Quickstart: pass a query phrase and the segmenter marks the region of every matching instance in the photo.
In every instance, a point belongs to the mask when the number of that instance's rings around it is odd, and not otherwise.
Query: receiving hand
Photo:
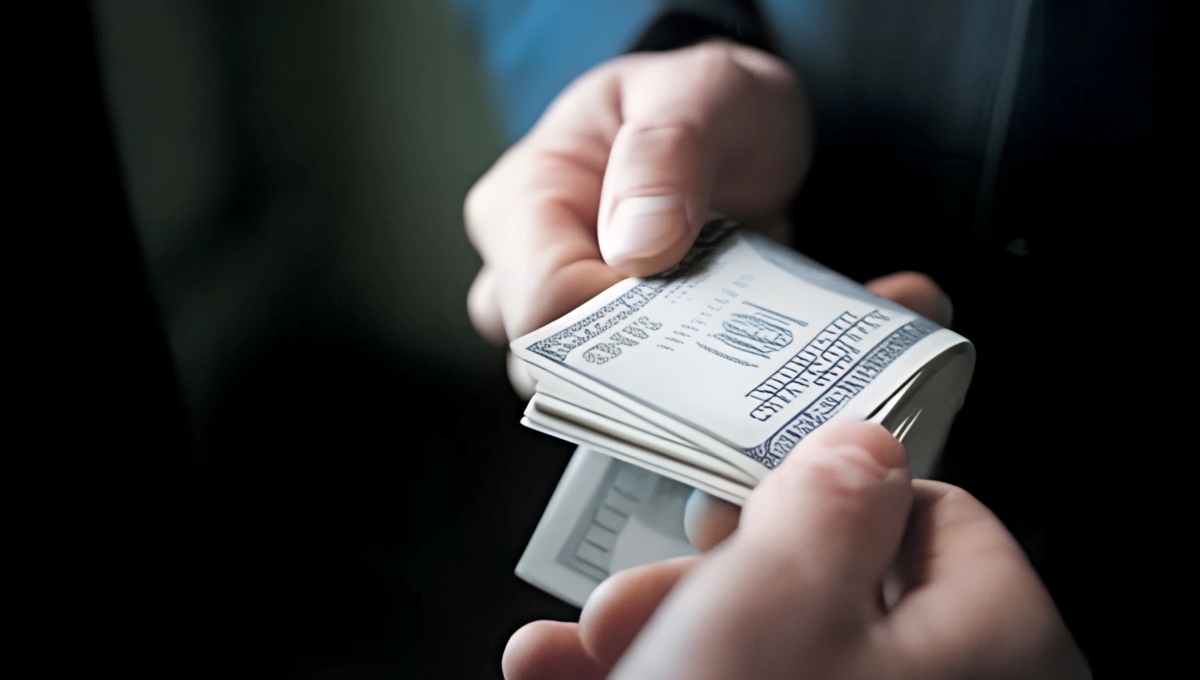
[[[753,491],[735,532],[705,556],[679,559],[620,572],[603,583],[587,602],[579,623],[535,622],[513,635],[504,655],[504,676],[510,680],[562,678],[910,678],[926,680],[969,678],[1082,680],[1091,677],[1088,667],[1040,580],[1014,539],[992,513],[963,490],[943,483],[909,479],[905,449],[881,427],[873,424],[843,422],[826,425],[807,438]]]

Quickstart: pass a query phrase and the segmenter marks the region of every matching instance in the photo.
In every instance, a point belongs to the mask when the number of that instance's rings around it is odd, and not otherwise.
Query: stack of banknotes
[[[521,422],[527,426],[579,444],[516,570],[519,577],[580,607],[597,584],[620,569],[694,552],[683,533],[683,509],[694,488],[741,505],[761,478],[778,465],[804,437],[834,418],[880,422],[906,444],[914,476],[928,476],[939,458],[946,435],[966,393],[974,367],[974,348],[967,339],[869,291],[859,284],[787,248],[720,218],[708,223],[681,264],[656,277],[624,280],[555,322],[511,342],[512,352],[526,363],[537,385]]]

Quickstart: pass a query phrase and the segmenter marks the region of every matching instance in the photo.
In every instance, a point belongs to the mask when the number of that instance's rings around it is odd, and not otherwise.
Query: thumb
[[[683,257],[713,210],[753,223],[778,222],[808,163],[808,119],[800,86],[786,64],[754,49],[714,40],[684,50],[652,55],[632,55],[617,84],[620,125],[613,137],[604,175],[598,219],[598,241],[604,261],[625,276],[649,276],[669,268]]]
[[[874,599],[897,554],[913,500],[907,457],[902,445],[880,425],[860,422],[834,421],[821,426],[798,445],[771,474],[766,476],[744,507],[739,532],[748,543],[775,552],[787,560],[800,563],[815,583],[840,583],[850,590],[838,589]]]
[[[712,165],[702,132],[683,124],[646,126],[626,122],[615,137],[606,172],[598,236],[602,256],[609,265],[628,276],[649,276],[669,268],[683,257],[703,225],[708,213],[710,174],[705,166]]]

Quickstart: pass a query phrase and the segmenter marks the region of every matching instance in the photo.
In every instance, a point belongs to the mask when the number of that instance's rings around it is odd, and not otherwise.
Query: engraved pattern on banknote
[[[785,348],[792,343],[794,337],[790,330],[765,316],[739,313],[732,313],[722,324],[722,332],[709,335],[734,349],[742,351],[764,359],[768,358],[770,354]]]
[[[702,230],[693,246],[678,265],[657,276],[643,281],[616,299],[604,305],[580,321],[529,346],[529,350],[554,361],[565,362],[570,352],[608,332],[623,321],[631,317],[661,293],[671,280],[690,273],[702,262],[709,258],[737,230],[737,223],[728,219],[711,220]]]
[[[735,364],[754,368],[758,368],[758,365],[736,357],[727,354],[702,343],[697,341],[696,345],[707,352],[713,355]]]
[[[682,535],[682,507],[691,489],[681,483],[662,477],[642,468],[615,459],[610,465],[581,519],[586,520],[579,523],[565,542],[556,559],[558,563],[598,583],[610,574],[617,542],[630,519],[636,515],[643,522],[654,526],[665,535],[676,534]]]
[[[751,418],[765,422],[812,389],[824,388],[846,372],[862,351],[865,338],[891,319],[877,309],[860,316],[848,311],[842,312],[821,330],[780,368],[745,395],[757,403],[750,413]]]
[[[588,506],[588,511],[581,516],[588,520],[577,525],[557,556],[557,561],[562,565],[599,583],[609,575],[609,567],[617,538],[644,495],[651,472],[620,462],[615,462],[608,470]]]
[[[831,418],[845,406],[853,396],[865,389],[884,369],[911,347],[938,328],[935,324],[922,318],[903,326],[886,337],[805,409],[762,444],[743,450],[745,455],[771,469],[775,468],[799,441]]]
[[[651,280],[642,282],[616,299],[604,305],[584,318],[562,330],[538,341],[528,347],[529,350],[554,361],[565,362],[571,352],[610,331],[623,321],[630,318],[657,296],[668,283],[663,280]]]

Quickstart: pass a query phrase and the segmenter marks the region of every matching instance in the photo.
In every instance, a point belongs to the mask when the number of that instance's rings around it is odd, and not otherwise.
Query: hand
[[[786,234],[785,210],[809,164],[810,117],[801,88],[787,64],[763,52],[724,41],[709,41],[686,49],[621,56],[584,74],[558,96],[529,134],[507,151],[469,192],[464,210],[468,235],[484,261],[467,300],[472,323],[484,337],[498,343],[525,334],[566,313],[623,278],[655,274],[677,263],[713,210],[746,222],[783,241]]]
[[[508,680],[543,678],[923,678],[1086,679],[1091,673],[1041,582],[1011,535],[984,506],[960,489],[942,483],[909,479],[904,448],[880,426],[862,423],[831,423],[807,438],[751,495],[735,533],[703,557],[675,560],[618,573],[599,587],[585,606],[579,624],[536,622],[514,634],[503,657]]]

